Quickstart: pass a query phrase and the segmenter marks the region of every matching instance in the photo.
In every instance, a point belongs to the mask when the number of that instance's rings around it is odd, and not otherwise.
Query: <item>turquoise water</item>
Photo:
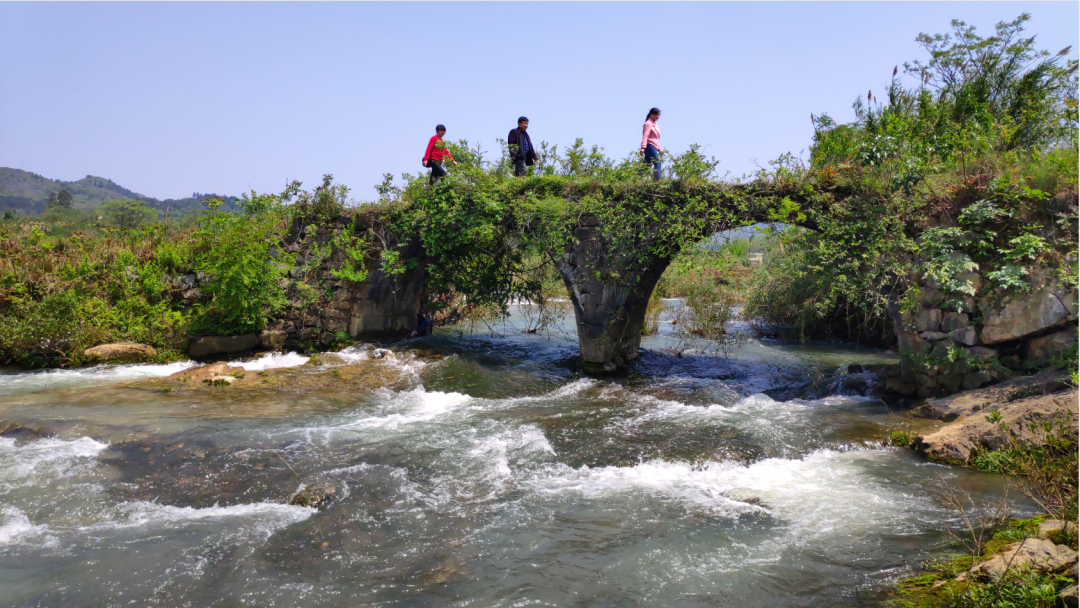
[[[167,394],[126,385],[131,379],[164,376],[194,364],[120,366],[0,375],[0,420],[14,425],[0,439],[0,606],[796,606],[875,605],[891,582],[949,546],[945,528],[958,518],[934,496],[942,478],[985,501],[1002,495],[999,478],[925,462],[913,454],[876,443],[897,405],[857,395],[836,374],[850,364],[892,361],[888,353],[839,347],[794,348],[751,341],[722,354],[686,348],[664,323],[632,374],[614,379],[586,379],[575,372],[576,341],[569,330],[530,336],[501,325],[502,335],[442,335],[399,344],[382,364],[395,366],[405,379],[397,390],[186,394]],[[333,487],[336,499],[320,510],[287,504],[307,484]],[[290,353],[247,363],[251,372],[302,363],[306,357]],[[351,348],[350,364],[371,364],[371,346]]]

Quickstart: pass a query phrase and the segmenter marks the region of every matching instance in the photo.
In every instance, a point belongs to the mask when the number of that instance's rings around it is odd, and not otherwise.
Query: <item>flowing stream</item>
[[[888,362],[881,351],[835,347],[789,347],[752,341],[723,357],[711,352],[674,355],[670,324],[663,324],[631,376],[608,380],[584,378],[574,371],[574,335],[439,336],[399,343],[379,365],[393,366],[403,380],[375,391],[340,390],[233,392],[226,388],[181,394],[141,388],[132,380],[167,376],[196,364],[104,366],[79,370],[0,372],[0,484],[0,606],[739,606],[864,606],[881,602],[888,584],[949,547],[946,526],[958,526],[958,517],[935,496],[942,478],[984,501],[1002,495],[1001,478],[928,463],[911,453],[878,443],[896,405],[859,395],[859,378],[844,375],[848,364]],[[334,487],[335,499],[320,509],[288,504],[303,486]],[[291,352],[244,363],[251,374],[304,364],[308,358]],[[372,363],[371,347],[352,347],[343,365]]]

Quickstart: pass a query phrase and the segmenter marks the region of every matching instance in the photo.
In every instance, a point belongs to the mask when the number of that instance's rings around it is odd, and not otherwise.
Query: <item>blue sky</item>
[[[532,139],[565,145],[578,136],[620,158],[636,149],[647,108],[662,107],[662,145],[677,152],[696,142],[736,176],[783,154],[807,149],[812,133],[810,113],[827,112],[840,121],[852,120],[851,102],[871,88],[881,97],[894,65],[924,56],[913,40],[919,32],[945,32],[952,18],[964,19],[989,36],[995,23],[1031,12],[1028,30],[1049,51],[1078,45],[1078,2],[680,3],[10,3],[0,4],[0,164],[70,181],[93,173],[157,198],[188,196],[192,191],[237,194],[248,190],[277,191],[291,178],[313,187],[325,172],[351,187],[356,199],[371,200],[383,173],[419,172],[424,147],[436,123],[446,123],[450,139],[466,138],[492,153],[522,113],[530,118]]]

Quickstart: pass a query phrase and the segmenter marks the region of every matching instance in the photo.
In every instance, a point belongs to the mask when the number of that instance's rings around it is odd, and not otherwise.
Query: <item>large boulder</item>
[[[1034,375],[1019,377],[977,390],[970,390],[947,397],[927,399],[926,405],[935,417],[950,422],[960,417],[967,417],[991,408],[996,405],[1006,403],[1020,398],[1056,392],[1068,386],[1069,375],[1066,370],[1048,369]]]
[[[102,344],[85,350],[83,354],[85,358],[105,362],[119,362],[126,361],[133,362],[146,360],[156,356],[157,352],[153,347],[128,341],[118,343]]]
[[[1052,534],[1061,532],[1063,530],[1072,535],[1075,535],[1077,531],[1077,524],[1073,522],[1057,519],[1049,519],[1039,522],[1038,538],[1046,538]]]
[[[942,317],[941,326],[942,331],[946,333],[966,327],[969,321],[969,315],[966,313],[948,312]]]
[[[1046,539],[1029,538],[1008,546],[1004,552],[971,568],[970,572],[975,578],[992,579],[1000,578],[1009,569],[1029,568],[1040,571],[1056,572],[1076,563],[1078,558],[1078,553],[1065,545],[1057,545]]]
[[[1034,339],[1029,342],[1025,350],[1025,365],[1041,365],[1076,348],[1077,340],[1077,328],[1069,327],[1067,329]]]
[[[986,345],[1013,340],[1060,325],[1066,322],[1070,316],[1070,311],[1062,301],[1061,297],[1068,299],[1068,295],[1060,291],[1047,287],[1023,296],[1010,298],[1002,309],[993,312],[985,318],[981,335],[981,342]]]
[[[1074,387],[1056,393],[1023,398],[994,404],[985,409],[996,410],[1000,415],[1000,419],[991,422],[985,411],[962,417],[926,436],[917,439],[918,447],[931,458],[951,462],[967,462],[976,449],[1003,449],[1016,440],[1036,444],[1043,442],[1046,438],[1044,433],[1031,430],[1033,426],[1039,427],[1043,422],[1063,420],[1075,434],[1078,424],[1078,398],[1080,394]]]
[[[941,326],[942,320],[942,313],[941,309],[933,308],[921,308],[914,316],[912,320],[912,325],[916,332],[932,331],[933,332],[938,331]]]
[[[261,341],[259,335],[251,333],[231,336],[197,336],[192,338],[189,344],[189,355],[193,358],[200,358],[212,355],[239,352],[250,350],[260,345]]]

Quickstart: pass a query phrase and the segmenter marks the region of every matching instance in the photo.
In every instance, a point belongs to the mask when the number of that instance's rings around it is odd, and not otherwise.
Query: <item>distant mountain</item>
[[[72,195],[75,208],[84,211],[92,211],[108,200],[139,200],[163,213],[168,209],[171,215],[180,215],[204,208],[203,201],[220,195],[195,193],[188,198],[160,200],[140,194],[123,187],[109,179],[88,175],[82,179],[70,182],[50,179],[34,173],[12,168],[0,168],[0,212],[9,209],[22,212],[28,215],[39,215],[46,210],[50,192],[58,193],[66,188]],[[236,197],[222,196],[225,200],[225,208],[235,208]]]

